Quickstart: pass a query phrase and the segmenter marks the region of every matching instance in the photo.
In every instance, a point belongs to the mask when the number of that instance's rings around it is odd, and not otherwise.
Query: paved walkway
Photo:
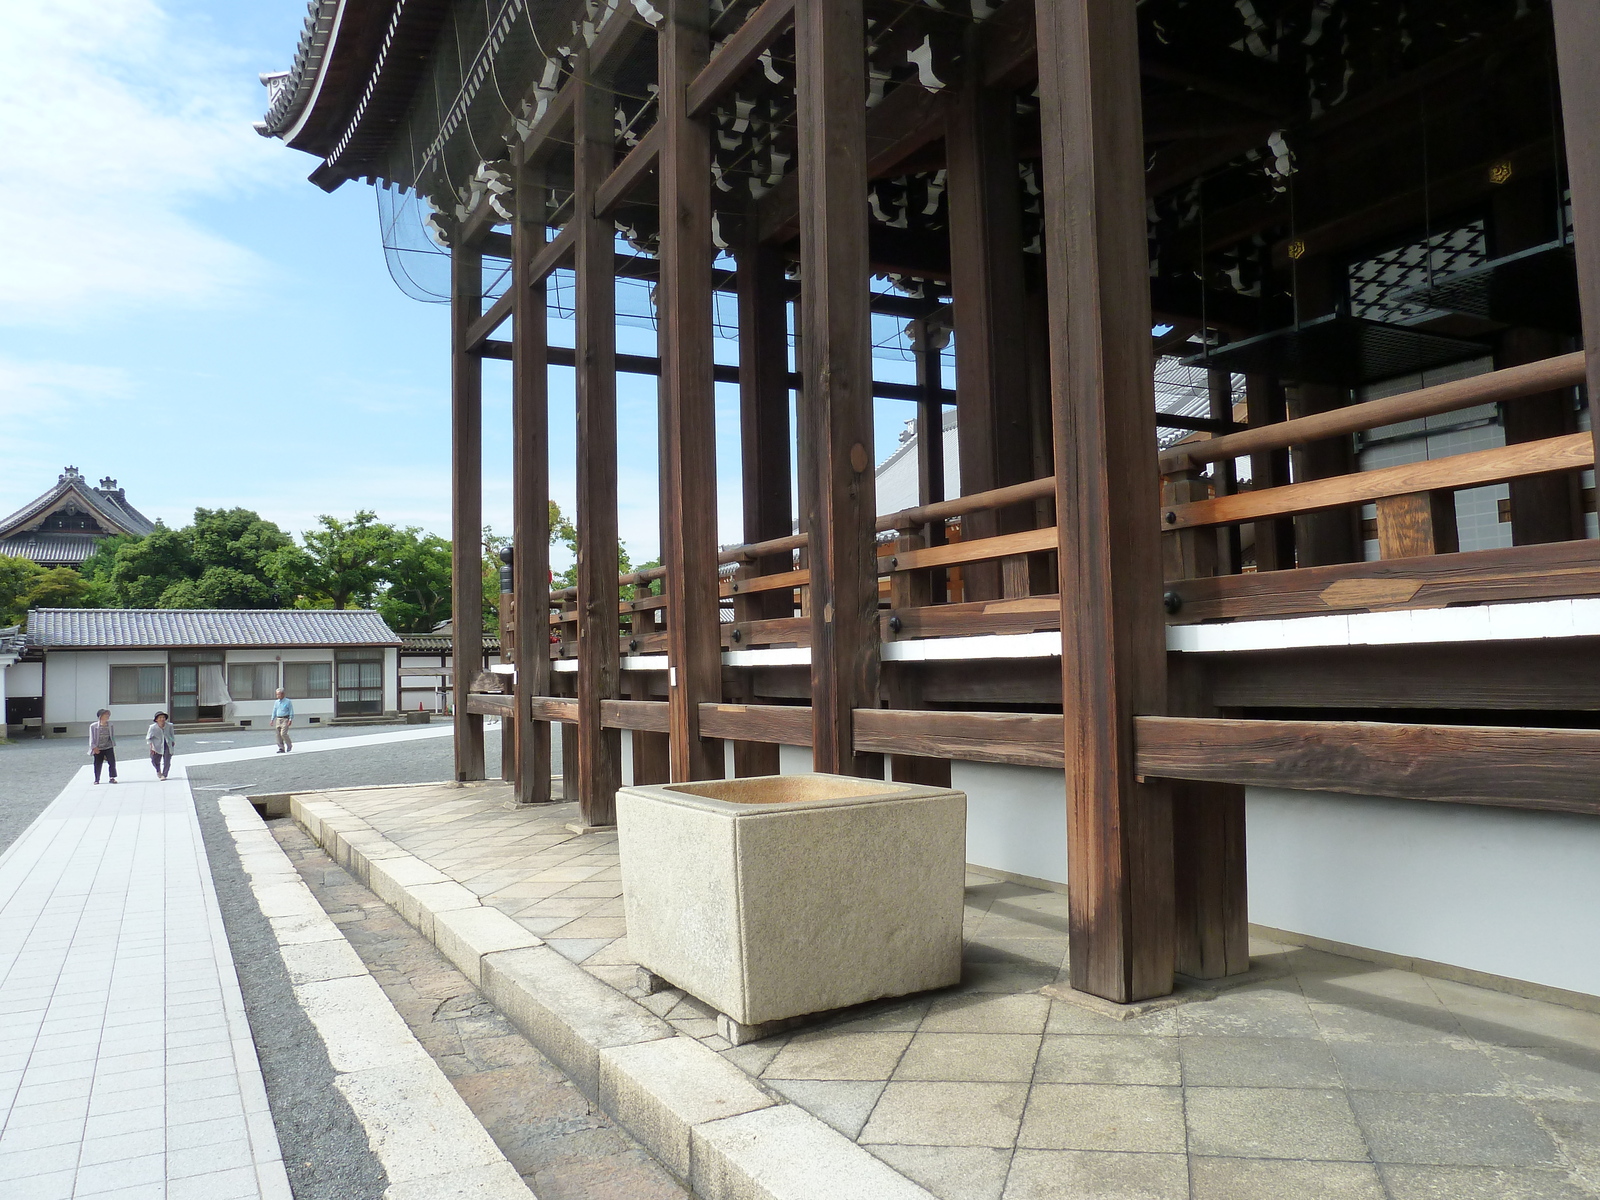
[[[944,1200],[1278,1200],[1572,1200],[1600,1196],[1600,1015],[1258,940],[1254,982],[1138,1019],[1119,1021],[1046,993],[1061,982],[1067,949],[1064,896],[972,875],[968,881],[964,980],[958,988],[838,1014],[816,1026],[735,1048],[716,1035],[714,1013],[675,989],[637,1000]],[[425,786],[333,793],[323,796],[457,881],[620,991],[632,984],[615,835],[570,835],[573,806],[508,810],[506,789],[494,785],[469,789]]]
[[[0,1195],[7,1200],[46,1200],[91,1196],[117,1200],[289,1200],[290,1194],[188,786],[178,764],[164,784],[131,751],[119,786],[93,785],[86,766],[0,859]]]

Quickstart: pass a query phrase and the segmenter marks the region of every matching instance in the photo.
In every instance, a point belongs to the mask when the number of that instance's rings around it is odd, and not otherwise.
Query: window
[[[328,662],[290,662],[283,665],[283,685],[288,697],[294,699],[330,698],[332,694],[332,664]]]
[[[110,703],[115,704],[162,704],[165,699],[165,668],[159,665],[139,666],[119,666],[111,666]]]
[[[278,683],[278,668],[276,663],[236,663],[228,665],[228,690],[233,700],[238,701],[273,699]]]

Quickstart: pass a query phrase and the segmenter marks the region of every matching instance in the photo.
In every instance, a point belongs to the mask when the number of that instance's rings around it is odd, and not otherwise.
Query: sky
[[[196,507],[252,508],[294,534],[312,527],[320,513],[344,517],[367,508],[384,520],[449,535],[448,308],[407,298],[391,280],[381,249],[374,189],[354,182],[329,195],[305,180],[318,161],[253,132],[267,104],[257,73],[287,68],[306,16],[305,0],[56,0],[7,6],[8,35],[0,44],[0,217],[12,232],[0,261],[0,517],[46,491],[68,464],[92,481],[114,476],[138,509],[173,526],[188,524]],[[655,380],[619,376],[619,527],[636,563],[657,555]],[[499,531],[511,528],[509,365],[485,363],[484,516]],[[718,386],[719,542],[740,542],[736,390]],[[571,512],[575,461],[571,370],[555,369],[551,378],[551,495]],[[912,406],[878,402],[878,459],[889,455]],[[619,350],[653,353],[650,330],[622,328]],[[878,378],[909,380],[909,364],[880,360]],[[571,331],[556,325],[551,339],[571,345]],[[735,361],[736,347],[724,342],[718,361]]]

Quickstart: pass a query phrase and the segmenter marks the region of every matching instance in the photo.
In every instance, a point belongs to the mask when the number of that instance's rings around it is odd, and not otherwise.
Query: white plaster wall
[[[968,795],[967,860],[972,865],[1062,884],[1066,883],[1066,808],[1063,773],[1053,770],[997,764],[954,762],[950,765],[952,786]]]
[[[14,698],[37,697],[43,695],[43,662],[17,662],[5,668],[4,695]]]
[[[1600,994],[1600,819],[1579,815],[1254,788],[1247,790],[1250,919],[1259,924],[1407,956],[1412,956],[1589,994]]]

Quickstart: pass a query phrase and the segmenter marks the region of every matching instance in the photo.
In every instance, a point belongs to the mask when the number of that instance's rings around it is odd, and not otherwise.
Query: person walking
[[[96,720],[89,728],[89,750],[93,765],[93,781],[97,786],[101,781],[102,765],[109,769],[109,783],[117,784],[117,767],[115,755],[115,731],[109,720],[110,714],[108,709],[103,708],[97,711]]]
[[[175,743],[175,731],[166,712],[157,712],[152,723],[148,728],[146,737],[152,764],[159,780],[166,780],[169,770]]]
[[[291,751],[293,747],[290,731],[294,716],[294,709],[283,688],[278,688],[271,716],[277,742],[277,754]]]

